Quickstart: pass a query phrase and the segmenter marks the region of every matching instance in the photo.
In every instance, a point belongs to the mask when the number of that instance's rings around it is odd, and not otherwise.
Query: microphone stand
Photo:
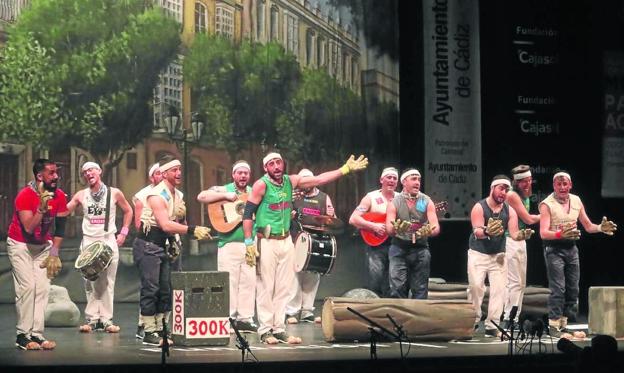
[[[232,327],[235,333],[237,342],[236,347],[241,350],[241,364],[244,364],[245,360],[245,356],[246,352],[252,355],[256,363],[258,360],[251,350],[248,341],[241,334],[236,325],[236,321],[233,318],[229,317],[230,326]]]
[[[404,358],[402,346],[402,343],[403,339],[407,340],[405,333],[403,329],[403,326],[398,324],[392,317],[391,315],[387,313],[386,316],[391,322],[394,326],[394,328],[397,334],[400,350],[400,355],[402,359]]]
[[[371,342],[370,350],[371,360],[377,360],[376,350],[376,346],[377,336],[385,334],[395,339],[400,340],[400,336],[391,331],[357,311],[351,308],[352,307],[347,307],[347,310],[351,312],[368,323],[369,327],[368,328],[370,332],[370,344]],[[379,329],[382,333],[378,332],[375,328]]]
[[[163,337],[161,353],[161,363],[163,367],[166,365],[166,359],[169,355],[169,341],[166,321],[164,316],[162,320],[163,327],[162,334],[163,332]]]

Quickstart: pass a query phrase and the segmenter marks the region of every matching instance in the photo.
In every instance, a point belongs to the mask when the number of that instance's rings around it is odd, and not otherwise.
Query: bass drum
[[[110,264],[113,258],[113,250],[102,241],[96,241],[83,248],[75,263],[75,268],[80,271],[83,277],[88,280],[94,281],[99,277],[100,273],[106,269]]]
[[[332,235],[302,231],[297,236],[295,242],[295,272],[305,271],[318,273],[321,275],[329,274],[332,270],[335,262],[337,251],[336,239]]]

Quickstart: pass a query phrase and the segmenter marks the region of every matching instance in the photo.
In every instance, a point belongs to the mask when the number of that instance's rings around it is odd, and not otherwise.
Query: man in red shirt
[[[16,297],[17,325],[16,347],[26,350],[53,349],[56,345],[55,341],[48,340],[43,336],[45,311],[48,301],[50,280],[56,276],[61,268],[59,249],[64,235],[65,221],[68,214],[66,196],[57,186],[58,179],[57,166],[54,162],[46,159],[37,159],[33,166],[34,179],[19,192],[15,200],[14,212],[8,232],[7,249],[12,268]],[[53,222],[55,223],[54,234],[50,229]]]

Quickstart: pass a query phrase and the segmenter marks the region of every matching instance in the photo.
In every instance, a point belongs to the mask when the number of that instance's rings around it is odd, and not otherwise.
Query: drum
[[[295,242],[295,271],[298,272],[302,271],[315,272],[321,275],[325,275],[330,273],[334,265],[337,251],[336,239],[330,235],[319,233],[302,231],[297,236]]]
[[[75,263],[75,268],[79,270],[84,278],[91,281],[95,281],[101,272],[105,270],[110,264],[113,258],[113,250],[102,241],[96,241],[83,248]]]

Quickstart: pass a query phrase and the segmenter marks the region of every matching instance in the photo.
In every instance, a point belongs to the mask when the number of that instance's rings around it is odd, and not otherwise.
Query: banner
[[[480,69],[479,48],[479,5],[477,0],[423,0],[424,105],[425,147],[424,191],[435,201],[448,201],[448,219],[468,219],[474,203],[482,198],[481,180],[482,176],[481,153]]]
[[[604,116],[603,139],[602,176],[602,184],[601,193],[602,197],[610,198],[617,197],[624,197],[624,54],[620,51],[606,51],[604,57]]]

